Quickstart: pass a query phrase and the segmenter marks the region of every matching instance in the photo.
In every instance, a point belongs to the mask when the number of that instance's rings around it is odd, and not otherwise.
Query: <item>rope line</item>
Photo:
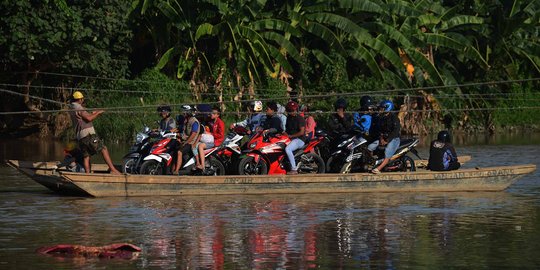
[[[159,94],[170,93],[167,91],[156,91],[156,92],[141,90],[115,89],[99,88],[66,87],[39,85],[10,84],[0,83],[0,86],[5,86],[21,88],[28,88],[53,89],[62,90],[60,89],[72,90],[95,91],[113,92],[126,93],[136,93]],[[485,96],[502,96],[517,95],[521,95],[524,93],[472,93],[470,94],[430,94],[433,96],[439,98],[443,98],[462,97]],[[213,96],[217,97],[222,96],[227,96],[231,97],[239,95],[236,93],[221,93],[223,94],[215,93],[207,93],[199,93],[199,95],[204,96]],[[386,96],[383,94],[371,94],[371,92],[353,92],[354,94],[358,94],[374,96]],[[397,95],[392,95],[395,97],[402,97],[406,96],[411,97],[425,97],[422,95],[399,94]],[[269,93],[258,93],[254,96],[269,96]],[[323,95],[323,92],[315,92],[314,95]],[[350,93],[341,93],[344,94],[352,94]],[[302,97],[308,97],[307,96],[300,96]],[[338,95],[340,94],[336,93]]]
[[[491,85],[498,84],[512,83],[534,81],[540,80],[540,78],[534,78],[532,79],[513,80],[501,81],[483,82],[471,83],[456,85],[441,86],[423,87],[381,90],[372,92],[372,93],[401,92],[406,91],[449,88],[469,86]],[[310,99],[323,98],[337,96],[345,96],[349,97],[366,95],[366,93],[351,92],[353,93],[332,93],[313,95],[309,95],[301,96],[302,99]],[[0,91],[16,95],[25,96],[35,99],[46,101],[51,103],[64,105],[65,103],[30,95],[23,94],[5,89],[0,89]],[[104,110],[113,111],[134,109],[134,106],[121,106],[117,107],[110,107],[94,108],[91,110]],[[234,103],[235,104],[248,102],[253,100],[231,101],[197,103],[194,105],[205,104],[214,105]],[[289,100],[289,97],[280,97],[276,98],[256,99],[261,101],[280,100]],[[158,106],[154,104],[152,105],[142,105],[135,107],[135,109],[154,108]],[[0,112],[0,114],[16,114],[25,113],[25,112]],[[482,94],[465,94],[464,96],[468,95],[473,96],[484,95]],[[59,112],[59,110],[50,110],[48,111],[40,111],[43,112]],[[179,106],[186,103],[180,104],[169,104],[172,106]],[[26,112],[26,113],[38,113],[34,111]],[[496,93],[484,94],[487,95],[492,95]]]
[[[123,81],[141,83],[149,83],[161,85],[166,84],[170,84],[170,82],[165,82],[142,80],[133,80],[120,78],[116,78],[93,76],[81,75],[73,74],[69,74],[50,72],[35,71],[33,72],[28,72],[31,74],[41,74],[57,76],[68,77],[86,78],[91,79],[96,79],[112,81]],[[482,82],[476,83],[471,83],[459,84],[444,86],[435,86],[427,87],[409,88],[395,89],[395,91],[403,91],[406,89],[414,90],[423,89],[451,88],[456,87],[476,86],[478,85],[489,84],[510,83],[525,82],[532,81],[536,81],[540,80],[540,78],[531,78],[527,79],[514,80],[500,81],[496,81],[489,83]],[[225,89],[239,89],[239,87],[220,86]],[[254,88],[254,90],[276,90],[274,89]],[[210,88],[214,88],[217,86],[207,86]],[[387,91],[385,90],[377,90],[380,91]]]
[[[482,108],[446,109],[442,109],[434,110],[436,109],[422,110],[402,110],[389,111],[391,112],[398,113],[407,112],[405,113],[426,112],[449,112],[472,111],[485,111],[508,110],[539,110],[540,106],[519,106],[515,107],[508,107],[486,108]],[[46,113],[57,113],[75,111],[87,111],[100,110],[96,108],[89,109],[75,110],[66,109],[62,110],[53,110],[31,111],[4,112],[0,112],[0,115],[8,115]],[[107,113],[130,114],[146,114],[151,113],[147,111],[133,110],[108,110]],[[246,112],[222,112],[221,115],[248,115],[252,113]],[[312,115],[315,114],[323,115],[336,113],[331,111],[326,112],[320,111],[311,111],[308,114]],[[346,111],[346,113],[355,113],[360,111]],[[158,113],[156,112],[150,112],[153,113]]]
[[[49,99],[35,96],[30,95],[26,95],[22,93],[17,92],[5,89],[0,89],[0,92],[3,92],[15,95],[22,96],[27,96],[32,99],[35,99],[44,101],[52,103],[60,106],[65,105],[65,103]]]

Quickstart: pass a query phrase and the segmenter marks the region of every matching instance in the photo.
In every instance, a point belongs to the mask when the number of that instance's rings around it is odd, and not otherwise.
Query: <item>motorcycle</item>
[[[262,131],[255,134],[249,142],[246,157],[240,161],[239,168],[239,175],[246,175],[282,174],[286,174],[287,169],[290,169],[290,164],[285,152],[285,148],[291,142],[290,137],[278,135],[265,135]],[[295,159],[298,167],[298,173],[324,173],[325,169],[325,164],[321,157],[315,153],[315,148],[320,142],[324,140],[324,136],[316,136],[306,144],[303,148],[299,149],[294,152]]]
[[[219,160],[225,166],[227,174],[236,174],[238,166],[242,152],[242,148],[245,148],[246,142],[241,147],[240,143],[247,134],[247,129],[241,126],[237,126],[230,130],[225,139],[215,152],[212,153],[212,156]]]
[[[326,168],[328,173],[338,173],[342,170],[343,165],[349,162],[355,161],[356,166],[356,161],[361,160],[361,164],[367,163],[366,158],[370,156],[370,154],[366,152],[367,140],[362,137],[358,137],[353,134],[348,134],[345,138],[336,145],[335,150],[330,156],[327,160],[326,164]]]
[[[152,147],[149,155],[143,158],[144,161],[141,166],[140,171],[141,174],[161,175],[172,174],[172,166],[175,160],[177,139],[177,133],[167,133],[162,135],[163,139],[155,143]],[[204,150],[205,154],[205,169],[201,175],[225,175],[225,167],[221,162],[212,155],[219,147],[214,147],[209,149]],[[196,173],[193,169],[196,164],[196,160],[191,150],[183,155],[182,167],[179,171],[179,175],[190,175]]]
[[[148,155],[153,145],[152,137],[155,137],[155,133],[153,133],[149,127],[144,127],[143,130],[137,133],[135,138],[135,142],[130,148],[128,153],[123,157],[122,170],[123,173],[134,174],[138,174],[144,157]]]
[[[367,146],[367,142],[364,142],[350,147],[355,150],[347,157],[339,173],[365,172],[377,167],[384,161],[384,151],[385,147],[379,147],[373,152],[373,157],[368,153]],[[419,143],[419,139],[415,138],[410,139],[400,139],[400,145],[388,163],[383,169],[384,172],[409,171],[416,171],[415,160],[406,154],[412,153],[420,159],[421,158],[415,148]]]

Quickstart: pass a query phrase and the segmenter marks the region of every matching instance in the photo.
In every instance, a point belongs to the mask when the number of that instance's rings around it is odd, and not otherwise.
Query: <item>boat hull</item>
[[[170,176],[124,175],[65,173],[61,173],[63,177],[91,195],[96,197],[113,196],[164,196],[197,195],[242,194],[273,194],[296,193],[340,193],[363,192],[404,192],[417,191],[436,192],[471,191],[502,191],[523,176],[536,170],[536,165],[521,165],[478,169],[469,169],[446,172],[429,172],[385,173],[376,175],[363,173],[359,174],[336,174],[261,176],[216,176],[212,177],[190,176]]]
[[[438,192],[465,191],[499,191],[505,189],[521,177],[536,170],[536,165],[524,165],[468,169],[445,172],[435,172],[424,170],[419,170],[415,172],[400,172],[376,174],[363,173],[347,174],[275,175],[251,176],[242,176],[238,175],[205,177],[201,176],[165,176],[143,175],[115,175],[104,173],[75,173],[64,170],[57,170],[54,166],[57,162],[36,162],[9,160],[8,164],[54,192],[65,195],[105,197],[106,196],[168,196],[236,194],[335,193],[368,192],[404,192],[415,191]]]
[[[54,168],[55,162],[35,162],[27,161],[9,160],[7,164],[14,168],[55,193],[68,196],[90,196],[87,192],[83,190],[70,181],[61,176]]]

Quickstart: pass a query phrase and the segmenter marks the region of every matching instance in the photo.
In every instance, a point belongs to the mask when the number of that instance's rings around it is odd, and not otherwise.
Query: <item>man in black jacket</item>
[[[340,135],[349,132],[352,126],[352,119],[351,115],[345,112],[347,108],[347,102],[343,98],[339,98],[336,102],[334,107],[336,112],[330,116],[328,124],[329,130],[336,135]]]
[[[448,131],[442,131],[438,133],[437,140],[432,141],[430,147],[430,154],[428,164],[428,169],[435,171],[443,171],[456,170],[460,168],[460,164],[457,160],[457,155],[454,147],[451,143],[451,137]]]

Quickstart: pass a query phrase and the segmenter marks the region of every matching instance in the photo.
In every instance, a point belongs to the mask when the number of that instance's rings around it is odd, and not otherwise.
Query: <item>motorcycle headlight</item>
[[[142,143],[142,142],[144,139],[144,135],[140,133],[139,132],[136,136],[136,138],[135,143],[138,144]]]
[[[255,143],[250,144],[249,147],[250,148],[255,148],[257,144],[257,142],[253,142]]]

